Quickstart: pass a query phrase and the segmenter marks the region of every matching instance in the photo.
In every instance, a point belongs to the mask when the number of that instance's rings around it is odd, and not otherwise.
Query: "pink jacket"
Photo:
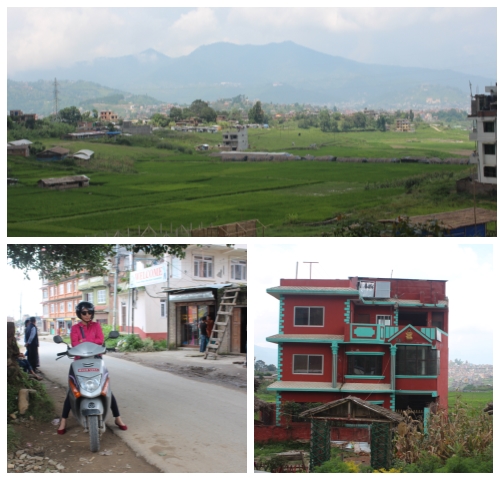
[[[75,347],[81,343],[86,342],[91,342],[100,345],[102,345],[104,341],[104,337],[101,326],[99,323],[92,321],[86,326],[84,322],[80,322],[72,326],[70,335],[72,347]]]

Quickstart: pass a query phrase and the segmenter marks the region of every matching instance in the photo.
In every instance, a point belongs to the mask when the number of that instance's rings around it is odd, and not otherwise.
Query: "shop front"
[[[199,348],[199,322],[202,317],[210,315],[215,322],[222,295],[226,288],[231,288],[233,284],[212,284],[201,287],[189,287],[184,289],[170,290],[164,289],[168,295],[168,309],[169,313],[168,336],[170,345],[177,347],[194,348]],[[228,323],[220,349],[220,353],[246,353],[247,345],[247,321],[246,288],[239,295],[231,315],[227,319]]]
[[[70,334],[71,329],[72,325],[72,320],[68,318],[57,318],[54,323],[55,323],[56,334],[62,336],[69,336]]]
[[[169,294],[170,313],[172,314],[168,317],[174,320],[169,323],[169,337],[172,342],[175,339],[176,346],[191,348],[199,348],[199,322],[202,317],[210,315],[215,319],[215,312],[216,300],[212,290],[178,294]]]

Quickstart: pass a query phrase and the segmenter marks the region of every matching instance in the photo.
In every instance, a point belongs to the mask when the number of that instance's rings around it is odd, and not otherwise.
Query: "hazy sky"
[[[450,359],[460,358],[476,364],[493,362],[493,342],[494,326],[499,315],[496,303],[496,275],[493,258],[493,248],[492,244],[474,245],[461,244],[453,239],[390,239],[338,238],[334,239],[310,239],[287,243],[277,241],[275,245],[255,246],[249,250],[250,265],[252,276],[250,281],[252,309],[249,317],[255,320],[255,344],[261,347],[274,347],[264,339],[278,333],[279,300],[266,293],[267,288],[279,286],[280,278],[296,278],[296,263],[299,262],[298,278],[309,278],[309,265],[301,262],[315,261],[320,263],[312,265],[312,279],[346,279],[350,276],[370,276],[387,277],[404,278],[447,280],[446,290],[449,301],[449,325]]]
[[[78,61],[87,61],[102,56],[112,57],[138,53],[150,47],[171,57],[186,55],[201,45],[224,41],[239,44],[264,44],[289,40],[318,51],[367,63],[449,69],[484,76],[496,81],[497,21],[496,8],[352,8],[308,7],[225,8],[202,7],[184,8],[171,7],[157,8],[112,8],[108,7],[36,8],[8,7],[7,12],[7,66],[9,74],[16,74],[28,69],[65,66]],[[493,5],[493,2],[474,2],[475,5]],[[352,1],[351,6],[363,5],[367,3]],[[221,4],[234,5],[234,2],[217,2]]]

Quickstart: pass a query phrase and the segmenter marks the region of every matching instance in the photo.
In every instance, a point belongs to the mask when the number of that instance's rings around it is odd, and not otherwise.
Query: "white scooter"
[[[68,385],[69,398],[72,412],[82,426],[90,435],[90,452],[97,452],[100,447],[100,435],[106,431],[105,420],[111,406],[111,392],[109,375],[101,355],[106,353],[106,347],[89,342],[84,342],[71,349],[66,343],[67,351],[58,353],[57,361],[64,356],[71,358],[80,357],[72,362],[69,370]],[[112,330],[107,338],[118,338],[119,332]],[[62,338],[58,335],[53,338],[55,343],[64,343]]]

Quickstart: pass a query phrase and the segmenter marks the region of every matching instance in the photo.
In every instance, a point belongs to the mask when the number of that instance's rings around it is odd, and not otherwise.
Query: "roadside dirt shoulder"
[[[12,423],[13,428],[20,438],[19,446],[15,452],[8,455],[7,464],[7,473],[105,473],[109,472],[118,473],[158,473],[162,471],[151,465],[139,456],[118,437],[113,433],[114,425],[108,421],[106,431],[101,437],[101,447],[99,452],[94,453],[90,452],[88,435],[70,414],[67,424],[67,433],[63,435],[57,435],[57,425],[50,421],[42,422],[27,418],[19,418]],[[53,398],[55,406],[55,412],[60,412],[66,395],[66,390],[54,383],[47,380],[43,380],[49,395]],[[54,413],[54,419],[58,419],[58,413]]]
[[[217,360],[207,359],[206,361],[201,353],[185,351],[166,351],[164,352],[119,352],[107,353],[114,357],[138,363],[144,366],[205,382],[216,383],[226,387],[240,390],[246,389],[247,383],[247,369],[245,365],[246,357],[239,355],[229,355],[219,356]]]

